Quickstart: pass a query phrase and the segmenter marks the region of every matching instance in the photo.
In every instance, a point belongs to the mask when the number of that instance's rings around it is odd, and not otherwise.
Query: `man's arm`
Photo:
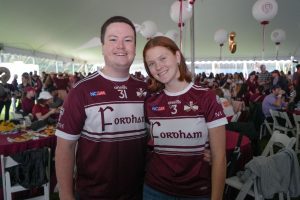
[[[66,140],[59,137],[57,137],[57,145],[56,147],[55,158],[56,174],[58,183],[59,191],[59,195],[61,200],[75,200],[73,186],[73,175],[75,159],[75,148],[77,141]]]
[[[225,127],[224,125],[219,127],[209,129],[209,136],[210,146],[212,158],[212,176],[211,174],[212,183],[211,200],[222,200],[223,193],[224,189],[226,174],[226,142]]]

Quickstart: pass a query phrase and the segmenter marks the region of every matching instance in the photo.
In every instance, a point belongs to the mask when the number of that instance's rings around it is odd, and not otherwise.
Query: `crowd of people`
[[[21,77],[21,81],[22,82],[18,83],[18,76],[14,75],[12,82],[8,83],[9,76],[5,81],[1,80],[1,87],[4,91],[0,96],[0,114],[4,108],[5,115],[3,120],[10,120],[10,112],[11,110],[15,113],[25,116],[29,115],[32,120],[39,120],[47,118],[53,114],[58,113],[59,108],[62,104],[68,93],[75,83],[84,77],[81,73],[77,73],[77,72],[73,75],[69,75],[61,72],[57,73],[49,73],[43,72],[39,76],[36,71],[33,72],[24,72]]]
[[[140,72],[130,75],[129,70],[136,53],[136,32],[133,24],[127,17],[115,16],[108,19],[101,27],[102,52],[105,63],[104,67],[86,76],[79,74],[72,76],[61,73],[42,73],[40,77],[35,73],[22,73],[22,83],[18,84],[16,76],[11,84],[2,83],[9,91],[6,97],[1,97],[0,113],[4,105],[7,111],[12,104],[14,111],[27,115],[31,115],[33,120],[43,120],[53,116],[57,121],[56,133],[57,143],[55,155],[56,174],[59,186],[60,199],[69,200],[100,199],[161,200],[175,199],[194,200],[222,200],[226,174],[225,129],[230,128],[232,117],[240,111],[246,111],[253,104],[259,103],[262,107],[264,117],[269,118],[269,109],[300,109],[300,65],[296,66],[298,72],[285,74],[277,70],[268,73],[265,65],[261,65],[259,72],[251,72],[246,80],[242,73],[226,74],[198,74],[193,81],[181,51],[171,39],[161,36],[149,39],[144,48],[143,53],[144,64],[148,77],[144,77]],[[235,101],[242,102],[241,107],[236,106]],[[5,110],[5,120],[10,119]]]

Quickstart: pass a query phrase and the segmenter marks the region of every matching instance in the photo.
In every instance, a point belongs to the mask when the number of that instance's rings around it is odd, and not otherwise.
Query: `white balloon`
[[[168,30],[165,35],[167,37],[171,39],[172,39],[175,43],[178,37],[178,32],[175,30]]]
[[[148,20],[148,21],[143,22],[140,28],[140,33],[146,38],[150,38],[154,36],[157,32],[157,25],[152,21]]]
[[[220,29],[216,31],[214,35],[214,39],[216,43],[220,45],[225,43],[227,41],[228,37],[228,33],[227,31],[223,29]]]
[[[276,1],[277,0],[257,0],[253,6],[252,9],[252,14],[255,19],[261,23],[264,22],[268,22],[273,19],[276,15],[278,11],[278,5]]]
[[[141,25],[135,23],[134,25],[135,27],[136,32],[140,32],[141,26]]]
[[[180,9],[180,1],[176,0],[172,5],[170,9],[170,16],[171,18],[174,22],[179,23]],[[184,22],[188,20],[192,17],[192,11],[190,3],[186,1],[183,1],[182,4],[182,22]]]
[[[272,31],[271,36],[271,40],[276,44],[278,43],[279,44],[285,40],[286,38],[286,34],[284,30],[280,29],[275,29],[277,30]]]

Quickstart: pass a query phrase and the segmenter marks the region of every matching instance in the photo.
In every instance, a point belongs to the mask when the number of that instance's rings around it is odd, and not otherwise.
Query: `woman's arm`
[[[210,145],[212,160],[212,173],[211,177],[212,179],[212,183],[211,200],[222,200],[223,193],[224,189],[226,174],[226,144],[225,125],[209,129],[209,137]]]

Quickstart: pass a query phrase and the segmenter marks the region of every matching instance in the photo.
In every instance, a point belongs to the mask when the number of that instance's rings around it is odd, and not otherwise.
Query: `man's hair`
[[[114,16],[110,18],[105,21],[101,28],[101,33],[100,37],[102,45],[104,44],[104,39],[107,28],[110,24],[115,23],[123,23],[127,24],[133,29],[134,33],[134,40],[136,44],[136,32],[134,24],[127,18],[122,16]]]

